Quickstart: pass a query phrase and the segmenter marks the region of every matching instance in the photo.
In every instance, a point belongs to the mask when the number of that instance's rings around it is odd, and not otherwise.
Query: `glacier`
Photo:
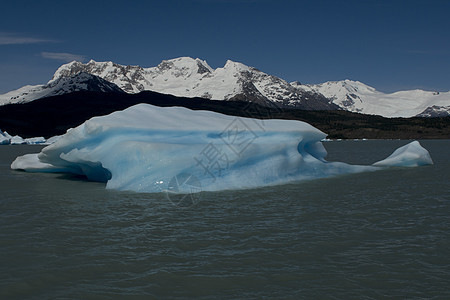
[[[359,172],[379,170],[388,166],[407,166],[433,164],[429,153],[416,142],[401,148],[387,159],[376,164],[367,166],[346,164],[341,162],[329,162],[325,160],[327,153],[321,142],[327,135],[311,125],[301,121],[270,119],[263,120],[231,116],[209,111],[193,110],[181,107],[159,107],[147,104],[139,104],[108,115],[91,118],[76,128],[70,129],[54,143],[44,148],[38,153],[17,157],[11,165],[12,169],[34,172],[63,172],[87,176],[89,180],[105,182],[108,189],[125,190],[149,193],[172,191],[183,193],[253,188]],[[182,179],[181,183],[177,182],[175,190],[173,182]],[[184,184],[190,180],[196,184]]]
[[[433,117],[438,115],[443,116],[449,115],[450,109],[450,91],[446,92],[426,91],[417,89],[413,90],[399,91],[392,93],[385,93],[378,90],[361,82],[347,79],[340,81],[330,81],[319,84],[309,84],[304,85],[297,82],[290,82],[293,87],[307,91],[320,93],[344,110],[365,114],[375,115],[379,115],[390,118],[403,117],[407,118],[417,116]]]

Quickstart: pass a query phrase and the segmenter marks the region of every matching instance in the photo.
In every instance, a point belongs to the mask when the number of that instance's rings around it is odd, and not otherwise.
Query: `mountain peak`
[[[251,68],[242,63],[233,61],[231,60],[227,60],[223,68],[224,69],[233,69],[239,71],[249,71],[250,69]]]
[[[69,77],[74,74],[81,72],[83,69],[84,64],[81,62],[77,61],[73,61],[66,64],[61,65],[56,71],[53,76],[50,82],[56,80],[57,78],[64,77]],[[92,59],[91,61],[88,63],[91,63]]]
[[[198,58],[184,57],[181,57],[168,60],[163,60],[157,67],[162,71],[171,69],[175,69],[179,71],[184,71],[185,75],[194,73],[198,73],[202,74],[207,73],[211,73],[215,70],[209,66],[207,62]],[[192,71],[190,72],[186,70]]]
[[[104,79],[86,72],[80,71],[80,72],[65,76],[57,77],[51,80],[46,85],[27,86],[0,96],[0,105],[3,105],[13,103],[23,103],[33,101],[41,98],[65,94],[73,92],[82,91],[104,92],[119,93],[123,93],[123,91],[116,85]],[[77,64],[70,64],[73,66]]]

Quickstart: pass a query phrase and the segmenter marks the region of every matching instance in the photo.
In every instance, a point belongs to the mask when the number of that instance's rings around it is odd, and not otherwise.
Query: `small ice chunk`
[[[414,141],[404,146],[399,148],[393,152],[390,156],[383,160],[377,162],[372,165],[377,166],[388,166],[411,167],[416,166],[429,165],[434,164],[429,153],[426,149],[422,147],[418,141]]]
[[[2,135],[0,135],[0,145],[9,145],[10,143],[10,139]]]
[[[11,138],[11,145],[15,145],[26,144],[26,141],[21,137],[17,135]]]
[[[46,141],[44,137],[33,137],[31,138],[26,138],[25,140],[26,144],[44,144]]]
[[[9,145],[11,141],[11,137],[12,138],[7,132],[2,132],[4,131],[0,130],[0,145]]]
[[[4,132],[0,130],[0,145],[10,145],[31,144],[47,144],[46,138],[42,137],[37,137],[27,138],[25,139],[18,135],[12,136],[5,131],[6,132]]]

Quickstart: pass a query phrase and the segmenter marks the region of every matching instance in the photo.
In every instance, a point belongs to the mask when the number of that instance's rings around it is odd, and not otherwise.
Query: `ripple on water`
[[[250,190],[201,193],[200,201],[192,207],[176,207],[162,194],[142,194],[104,190],[104,185],[53,174],[31,174],[10,171],[5,163],[0,164],[0,181],[3,191],[0,201],[0,255],[0,298],[23,297],[51,298],[66,297],[83,298],[87,297],[148,296],[156,298],[277,298],[380,298],[385,297],[414,298],[449,297],[450,261],[448,256],[450,215],[448,189],[448,142],[427,142],[436,165],[411,169],[399,168]],[[361,142],[333,144],[336,152],[329,155],[344,155],[350,146],[354,154]],[[374,148],[397,148],[388,141],[373,142],[369,147],[361,147],[364,151]],[[376,161],[378,157],[365,158]]]

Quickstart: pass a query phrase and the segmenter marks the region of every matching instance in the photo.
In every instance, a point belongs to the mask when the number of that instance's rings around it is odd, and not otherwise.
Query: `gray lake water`
[[[18,155],[40,151],[40,146],[0,146],[0,299],[23,298],[46,299],[50,298],[101,299],[115,298],[196,299],[262,299],[322,299],[423,298],[450,299],[450,293],[450,140],[420,141],[429,150],[435,165],[413,168],[397,168],[250,190],[199,193],[197,205],[186,207],[175,206],[164,194],[143,194],[105,190],[104,184],[86,181],[81,178],[58,174],[33,174],[9,170],[10,163]],[[387,156],[408,141],[343,141],[324,143],[329,153],[328,160],[360,164],[370,164]]]

